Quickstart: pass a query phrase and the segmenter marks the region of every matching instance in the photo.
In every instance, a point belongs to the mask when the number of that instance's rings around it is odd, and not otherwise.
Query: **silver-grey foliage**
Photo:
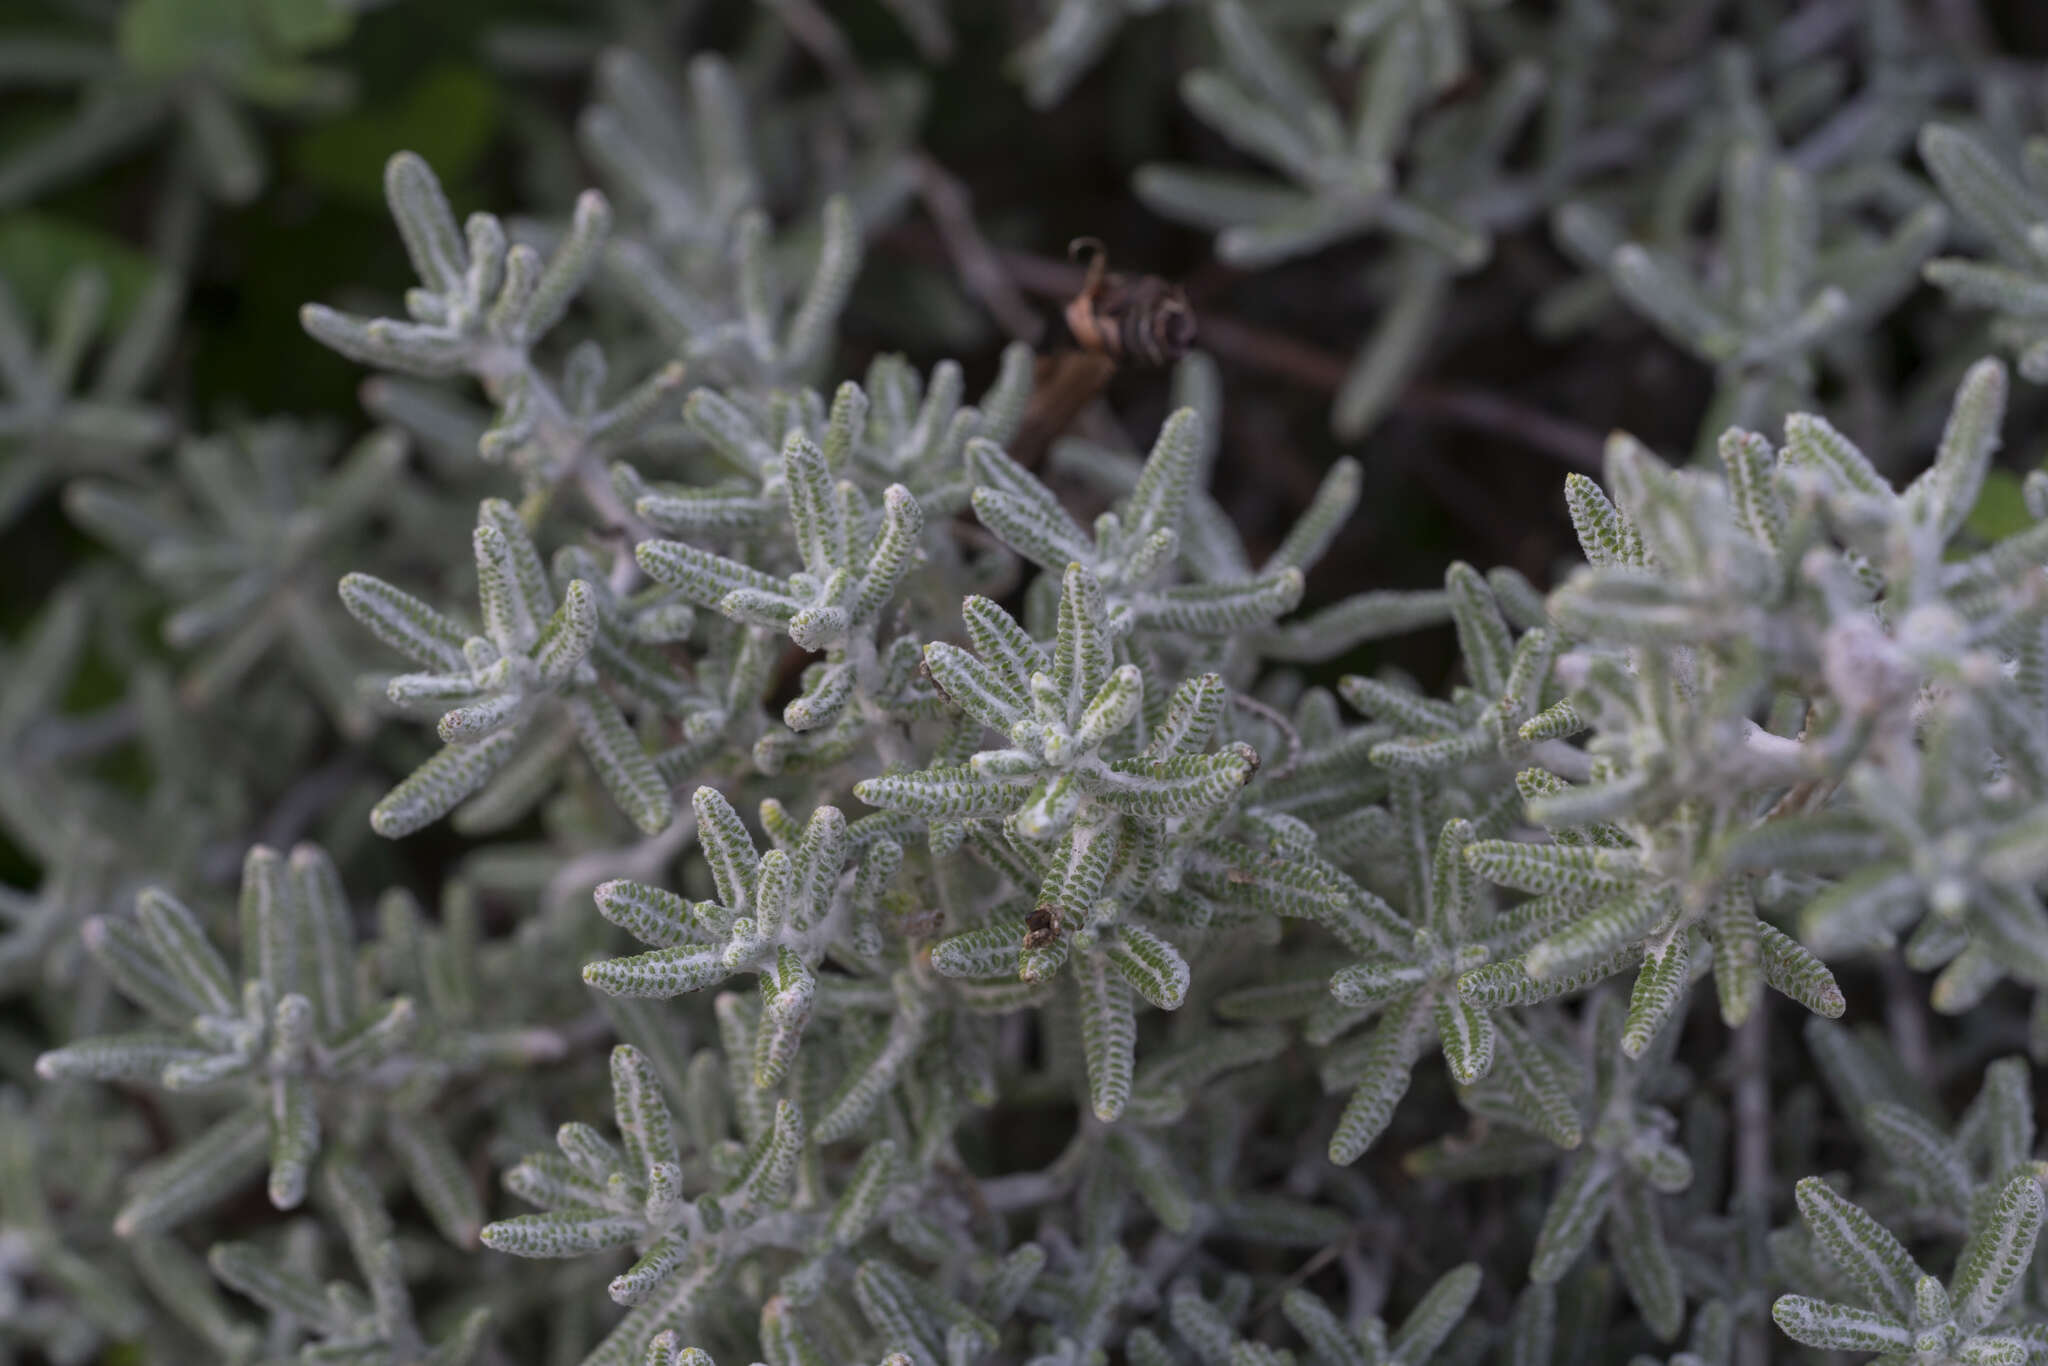
[[[1536,325],[1555,335],[1637,316],[1698,366],[1709,413],[1696,451],[1659,453],[1623,431],[1556,489],[1580,545],[1543,591],[1519,570],[1451,563],[1438,587],[1336,594],[1315,575],[1383,484],[1384,445],[1335,461],[1271,545],[1247,545],[1214,490],[1225,432],[1217,361],[1188,354],[1153,439],[1120,449],[1100,424],[1029,454],[1035,349],[1015,341],[984,375],[883,350],[849,376],[842,341],[873,246],[930,176],[916,83],[868,79],[824,6],[764,0],[742,53],[605,52],[576,141],[601,184],[534,221],[456,212],[424,158],[396,150],[383,185],[415,282],[302,310],[308,338],[373,371],[359,441],[292,418],[190,413],[158,383],[190,268],[200,183],[231,203],[263,183],[245,102],[304,112],[348,93],[305,59],[350,28],[239,18],[193,49],[189,6],[136,5],[118,49],[71,38],[0,44],[0,83],[90,87],[93,100],[0,158],[0,204],[15,203],[175,126],[186,148],[151,284],[106,344],[106,282],[74,273],[41,329],[0,289],[0,523],[60,486],[64,515],[116,554],[48,593],[0,647],[0,831],[41,880],[0,897],[0,1362],[625,1366],[773,1365],[1308,1366],[1806,1361],[1844,1350],[1912,1366],[2048,1364],[2034,1064],[2048,1055],[2048,480],[2032,474],[2005,534],[1979,516],[2004,443],[2039,444],[1997,349],[2048,379],[2048,155],[1905,3],[1749,5],[1751,43],[1630,79],[1699,5],[1455,0],[1057,0],[1014,56],[1030,104],[1057,104],[1126,31],[1189,43],[1178,92],[1195,119],[1258,169],[1147,164],[1133,190],[1246,273],[1376,243],[1330,425],[1363,438],[1457,325],[1452,303],[1511,237],[1556,247]],[[1946,294],[1934,424],[1860,336],[1924,278]],[[1436,692],[1355,647],[1446,624],[1456,666]],[[885,6],[922,62],[948,61],[970,7],[902,0]],[[762,76],[796,45],[823,63],[829,97],[779,99]],[[1855,1147],[1815,1138],[1836,1111]]]

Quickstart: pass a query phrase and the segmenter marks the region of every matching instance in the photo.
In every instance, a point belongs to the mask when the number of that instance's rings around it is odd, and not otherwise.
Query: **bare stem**
[[[792,37],[820,64],[848,101],[848,111],[856,123],[872,130],[885,119],[885,108],[864,74],[844,34],[835,20],[812,0],[764,0],[782,20]]]
[[[1276,709],[1256,698],[1233,689],[1230,695],[1233,703],[1265,720],[1279,731],[1286,746],[1286,758],[1270,775],[1275,780],[1286,777],[1296,769],[1303,753],[1303,742],[1299,733],[1289,720]]]
[[[970,193],[964,184],[927,153],[919,153],[915,159],[919,195],[964,285],[976,297],[1011,337],[1036,343],[1044,331],[1044,320],[1025,298],[982,233],[973,215]]]
[[[1909,970],[1898,953],[1892,952],[1880,959],[1885,997],[1884,1013],[1886,1026],[1893,1048],[1907,1071],[1924,1086],[1932,1086],[1935,1080],[1935,1069],[1926,1013],[1924,989]]]
[[[1734,1033],[1731,1061],[1734,1074],[1734,1202],[1743,1223],[1768,1224],[1772,1181],[1771,1162],[1772,1139],[1768,1049],[1769,1001],[1759,1000],[1747,1019]],[[1768,1321],[1755,1314],[1744,1315],[1736,1344],[1738,1366],[1767,1366],[1770,1345]]]
[[[1481,390],[1413,384],[1402,395],[1396,407],[1411,418],[1446,422],[1511,439],[1571,469],[1597,473],[1602,467],[1605,442],[1597,431],[1503,395]],[[1201,345],[1216,355],[1246,369],[1279,377],[1306,388],[1333,393],[1341,387],[1350,368],[1346,359],[1280,332],[1250,324],[1204,309],[1200,322]],[[1004,280],[1023,292],[1056,299],[1067,299],[1082,287],[1086,272],[1078,266],[1019,250],[989,247],[989,259]],[[889,237],[901,246],[928,251],[934,243],[913,229],[898,229]],[[954,247],[942,237],[937,245],[951,257]]]
[[[606,848],[585,853],[564,863],[549,880],[540,900],[546,914],[556,916],[581,894],[612,878],[625,878],[636,881],[658,881],[662,871],[696,832],[696,820],[693,808],[685,802],[669,825],[663,830],[624,849]]]
[[[24,770],[60,761],[86,759],[126,742],[140,730],[140,710],[132,701],[122,701],[88,714],[56,716],[39,723],[25,737],[12,761]]]

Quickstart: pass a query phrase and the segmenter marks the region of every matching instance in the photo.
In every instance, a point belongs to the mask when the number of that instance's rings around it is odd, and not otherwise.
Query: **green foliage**
[[[182,158],[209,193],[226,202],[246,202],[261,190],[268,160],[251,115],[257,110],[329,113],[350,100],[354,83],[347,71],[309,60],[346,39],[354,23],[354,7],[338,0],[129,0],[118,6],[93,7],[77,14],[99,32],[18,35],[9,84],[80,86],[82,97],[72,118],[14,148],[0,164],[0,205],[14,206],[114,159],[170,126],[179,134]]]
[[[1434,331],[1451,276],[1483,266],[1492,248],[1478,199],[1533,106],[1541,78],[1529,65],[1509,65],[1484,97],[1414,126],[1433,95],[1463,77],[1466,64],[1459,3],[1350,5],[1336,23],[1336,45],[1359,70],[1358,88],[1348,113],[1332,105],[1247,6],[1225,0],[1209,7],[1218,54],[1227,70],[1197,69],[1182,77],[1181,94],[1195,114],[1236,148],[1281,170],[1291,186],[1200,168],[1160,165],[1141,168],[1133,185],[1154,211],[1215,231],[1218,258],[1251,269],[1310,252],[1364,231],[1382,231],[1403,245],[1388,263],[1392,295],[1383,303],[1383,319],[1356,355],[1335,402],[1332,421],[1339,436],[1356,437],[1381,417]],[[1396,161],[1409,141],[1442,149],[1409,182],[1397,174]]]
[[[1922,1363],[2026,1360],[2044,1344],[2039,1322],[2005,1322],[2005,1312],[2033,1255],[2043,1216],[2043,1197],[2038,1176],[2031,1172],[2015,1177],[1975,1219],[1954,1274],[1946,1285],[1920,1268],[1901,1244],[1881,1225],[1815,1176],[1798,1183],[1798,1207],[1806,1230],[1827,1263],[1855,1286],[1861,1306],[1791,1294],[1777,1298],[1772,1316],[1790,1337],[1813,1347],[1881,1352],[1887,1361]]]
[[[436,1366],[968,1365],[1725,1366],[1853,1352],[1922,1366],[2048,1363],[2035,1076],[2048,1040],[2048,489],[2026,380],[2048,376],[2048,171],[2033,58],[1989,48],[2024,17],[1971,5],[1453,0],[1059,0],[1014,29],[965,4],[612,5],[562,23],[543,0],[491,14],[308,0],[125,0],[0,39],[0,85],[26,93],[0,132],[0,206],[53,198],[0,225],[0,517],[10,548],[0,645],[0,1361]],[[1088,119],[1138,204],[1202,234],[1221,269],[1188,272],[1208,342],[1157,375],[1132,358],[1077,414],[1015,291],[1069,280],[1014,246],[1051,221],[1000,202],[1003,169],[938,160],[1012,99],[1048,113],[1001,150],[1027,168]],[[1505,517],[1507,542],[1373,589],[1355,580],[1418,470],[1481,523],[1502,508],[1415,419],[1487,423],[1580,466]],[[328,260],[281,367],[365,366],[358,412],[290,414],[214,347],[235,308],[287,316],[233,273],[268,252]],[[1630,421],[1589,452],[1580,426],[1423,376],[1490,338],[1567,401]],[[1285,413],[1238,380],[1250,365],[1318,388]],[[1127,277],[1079,304],[1109,313],[1157,286]]]
[[[0,422],[10,443],[10,458],[0,481],[0,526],[12,522],[50,486],[72,476],[135,464],[167,442],[174,429],[170,413],[140,397],[167,347],[181,301],[182,283],[173,270],[150,276],[146,265],[87,237],[55,230],[40,238],[33,223],[25,221],[0,246],[8,270],[0,282]],[[37,281],[45,297],[16,299],[8,280]],[[89,381],[84,366],[95,345],[108,343]]]
[[[421,156],[457,184],[468,182],[489,150],[503,116],[500,93],[481,71],[452,65],[427,72],[387,108],[358,109],[309,129],[293,141],[293,163],[309,182],[372,207],[383,200],[383,166],[393,145],[413,138]]]
[[[452,924],[427,939],[402,893],[384,908],[386,972],[401,982],[423,967],[432,973],[428,997],[364,995],[356,967],[350,910],[333,863],[315,846],[301,845],[287,859],[256,845],[245,859],[239,917],[240,987],[193,912],[159,888],[141,893],[133,920],[94,918],[81,931],[86,946],[117,987],[157,1020],[151,1029],[87,1038],[41,1055],[35,1069],[45,1079],[151,1082],[174,1092],[221,1092],[244,1101],[201,1136],[139,1174],[113,1225],[122,1236],[165,1231],[235,1192],[267,1159],[269,1202],[281,1210],[300,1205],[326,1132],[342,1109],[353,1132],[381,1110],[397,1160],[444,1234],[459,1246],[473,1242],[480,1215],[459,1158],[429,1111],[448,1082],[489,1066],[541,1061],[559,1055],[563,1042],[549,1030],[477,1030],[472,1023],[475,965],[465,957],[474,934]],[[412,957],[389,963],[401,948]]]
[[[2037,382],[2048,376],[2048,339],[2040,334],[2043,247],[2048,245],[2048,200],[2043,200],[2040,182],[2048,146],[2033,138],[2022,151],[2019,174],[1971,131],[1951,125],[1931,124],[1921,135],[1920,152],[1941,190],[1977,238],[1990,249],[1991,259],[1946,257],[1927,263],[1926,279],[1946,291],[1959,305],[1992,310],[1996,337],[2016,352],[2022,375]]]

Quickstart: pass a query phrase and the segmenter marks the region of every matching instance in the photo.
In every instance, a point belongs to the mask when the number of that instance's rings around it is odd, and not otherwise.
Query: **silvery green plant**
[[[660,73],[638,53],[618,48],[605,54],[599,65],[598,99],[579,123],[581,141],[608,184],[615,185],[627,217],[623,230],[607,234],[599,256],[601,277],[684,359],[730,383],[764,385],[806,378],[817,366],[858,266],[862,228],[887,217],[909,189],[901,145],[885,133],[876,134],[849,180],[821,201],[796,233],[778,235],[763,202],[766,192],[751,144],[753,114],[729,64],[713,53],[695,58],[686,72],[689,104],[686,112]],[[783,280],[809,254],[808,286],[792,311],[783,296]]]
[[[1810,1047],[1829,1062],[1828,1088],[1871,1152],[1882,1156],[1872,1173],[1875,1183],[1866,1197],[1892,1224],[1953,1238],[1964,1236],[1977,1208],[2014,1176],[2039,1173],[2026,1058],[2002,1057],[1984,1069],[1982,1086],[1953,1122],[1935,1098],[1924,1095],[1892,1051],[1838,1025],[1815,1021],[1808,1025]]]
[[[46,334],[39,342],[22,307],[0,281],[0,383],[5,385],[5,402],[0,404],[0,437],[9,451],[4,483],[0,483],[0,524],[12,522],[52,485],[85,472],[133,465],[168,441],[174,428],[173,416],[140,394],[151,379],[179,316],[183,283],[174,268],[162,269],[116,329],[109,318],[110,288],[104,273],[81,266],[60,283]],[[90,351],[103,334],[111,334],[110,345],[88,381],[85,371]]]
[[[1459,1327],[1480,1285],[1478,1267],[1468,1264],[1447,1272],[1424,1294],[1406,1320],[1392,1330],[1376,1315],[1355,1326],[1346,1323],[1317,1296],[1296,1288],[1282,1300],[1282,1312],[1295,1333],[1307,1342],[1313,1358],[1388,1366],[1400,1362],[1429,1362]],[[1246,1309],[1239,1283],[1226,1286],[1219,1302],[1204,1298],[1195,1285],[1176,1285],[1166,1317],[1173,1336],[1205,1364],[1257,1363],[1273,1366],[1296,1359],[1292,1353],[1238,1336],[1234,1322]],[[1128,1349],[1134,1362],[1163,1362],[1177,1359],[1158,1335],[1143,1327],[1131,1333]]]
[[[407,451],[400,432],[377,430],[349,450],[326,477],[306,487],[304,454],[328,441],[293,424],[266,424],[182,443],[175,455],[181,486],[191,494],[191,506],[167,501],[157,489],[137,489],[109,481],[76,480],[65,489],[71,518],[130,556],[178,606],[162,623],[165,643],[196,657],[180,684],[182,693],[203,705],[229,693],[239,678],[274,655],[283,655],[331,709],[338,729],[360,737],[373,723],[353,683],[356,669],[331,600],[332,553],[376,514],[378,494],[400,475]]]
[[[159,888],[141,894],[133,918],[91,920],[82,931],[87,947],[122,991],[156,1018],[157,1027],[78,1040],[37,1059],[37,1073],[47,1079],[146,1081],[174,1092],[221,1092],[243,1100],[192,1142],[138,1176],[113,1225],[122,1236],[165,1231],[236,1192],[266,1165],[269,1202],[281,1210],[303,1202],[327,1133],[339,1129],[351,1144],[381,1118],[386,1141],[445,1237],[458,1244],[473,1243],[480,1217],[459,1157],[428,1111],[442,1085],[484,1066],[548,1059],[561,1051],[561,1039],[549,1030],[487,1031],[467,1027],[475,992],[458,927],[425,944],[414,929],[408,960],[386,968],[394,975],[424,970],[430,995],[364,999],[353,959],[351,915],[337,870],[321,849],[303,844],[286,857],[257,845],[246,858],[238,917],[243,955],[239,984],[193,911]],[[384,917],[393,939],[413,929],[402,901]]]
[[[1528,188],[1548,201],[1552,244],[1588,272],[1548,293],[1534,319],[1547,334],[1570,334],[1609,317],[1618,306],[1644,319],[1715,372],[1716,401],[1697,430],[1702,456],[1728,424],[1765,425],[1809,401],[1813,381],[1829,379],[1852,392],[1842,411],[1883,405],[1861,323],[1893,307],[1951,225],[1937,194],[1912,168],[1914,136],[1964,79],[1951,48],[1923,41],[1904,5],[1882,0],[1840,16],[1838,64],[1815,64],[1809,34],[1781,29],[1767,40],[1725,44],[1664,79],[1617,91],[1604,88],[1596,71],[1652,38],[1654,19],[1601,4],[1579,5],[1570,23],[1551,35],[1564,76],[1546,90],[1544,164]],[[1748,364],[1742,353],[1778,347],[1793,364]],[[1878,460],[1887,469],[1904,467],[1911,457],[1887,444]],[[1713,241],[1700,241],[1699,222],[1710,214],[1718,225]],[[1771,203],[1789,213],[1760,212]]]
[[[674,364],[655,371],[609,406],[602,403],[607,364],[595,345],[575,349],[558,379],[544,374],[531,357],[532,348],[560,319],[593,270],[610,227],[610,210],[603,196],[592,190],[579,199],[570,227],[549,257],[525,243],[510,243],[504,224],[489,214],[474,215],[460,229],[436,177],[420,158],[401,154],[386,169],[386,194],[421,285],[406,295],[407,320],[358,318],[309,303],[301,319],[311,335],[354,359],[399,372],[431,377],[465,373],[477,378],[498,410],[479,444],[479,454],[517,469],[530,488],[548,488],[572,476],[582,477],[591,497],[603,498],[603,455],[654,417],[683,374]]]
[[[1701,429],[1705,441],[1731,425],[1766,425],[1810,401],[1829,342],[1890,307],[1915,283],[1916,273],[1946,232],[1946,216],[1939,205],[1923,205],[1875,241],[1859,230],[1836,242],[1824,242],[1820,197],[1813,176],[1763,142],[1738,141],[1726,150],[1719,174],[1718,221],[1729,226],[1704,276],[1693,274],[1685,245],[1668,251],[1633,240],[1612,240],[1616,229],[1587,209],[1559,216],[1559,228],[1578,256],[1601,262],[1618,296],[1684,349],[1716,370],[1716,398]]]
[[[1103,54],[1126,19],[1166,9],[1171,0],[1059,0],[1042,25],[1012,56],[1012,69],[1033,105],[1041,107],[1057,104]]]
[[[354,1359],[418,1362],[422,1366],[465,1366],[476,1359],[491,1312],[484,1307],[471,1311],[445,1340],[429,1344],[419,1325],[405,1284],[394,1224],[367,1174],[359,1168],[330,1162],[322,1168],[322,1193],[342,1231],[352,1257],[367,1284],[368,1295],[345,1282],[316,1283],[293,1258],[279,1259],[271,1249],[240,1243],[217,1244],[208,1258],[215,1274],[230,1287],[272,1312],[274,1330],[279,1320],[290,1327],[277,1336],[311,1338],[292,1360]]]
[[[1529,1267],[1532,1284],[1551,1285],[1560,1281],[1598,1236],[1606,1241],[1625,1290],[1657,1337],[1673,1339],[1685,1312],[1685,1291],[1666,1229],[1665,1197],[1687,1189],[1693,1178],[1692,1159],[1678,1143],[1679,1120],[1644,1094],[1669,1080],[1675,1032],[1666,1030],[1636,1059],[1621,1051],[1624,1010],[1617,994],[1596,996],[1584,1025],[1589,1057],[1567,1059],[1569,1067],[1553,1070],[1580,1094],[1567,1096],[1560,1113],[1562,1132],[1528,1130],[1514,1079],[1488,1088],[1503,1126],[1469,1149],[1446,1143],[1423,1158],[1424,1168],[1447,1174],[1496,1172],[1533,1161],[1547,1163],[1556,1144],[1573,1150],[1538,1229]]]
[[[588,579],[569,579],[559,601],[516,509],[495,498],[481,504],[473,538],[483,634],[471,634],[435,609],[372,575],[352,574],[341,580],[341,598],[353,616],[424,671],[393,676],[385,689],[391,701],[404,708],[446,708],[435,727],[444,747],[381,800],[371,817],[379,833],[398,838],[438,819],[508,768],[528,731],[544,730],[559,712],[588,762],[634,825],[652,835],[671,819],[671,802],[651,759],[607,692],[600,690],[593,656],[605,635],[607,651],[630,671],[640,642],[625,629],[606,621],[599,590]],[[512,771],[514,781],[527,784],[546,779],[528,762]],[[534,752],[554,758],[561,746],[547,742]],[[501,793],[481,796],[486,806],[507,800]]]
[[[1920,153],[1934,179],[1972,235],[1989,253],[1989,257],[1944,256],[1925,265],[1926,278],[1964,306],[1991,310],[1995,336],[2014,352],[2021,375],[2037,383],[2048,376],[2048,339],[2041,330],[2044,248],[2048,248],[2048,199],[2042,195],[2048,147],[2032,138],[2023,149],[2016,168],[1968,129],[1944,123],[1930,124],[1920,136]]]
[[[0,301],[0,517],[29,529],[20,564],[78,566],[0,633],[0,1362],[403,1366],[968,1366],[1445,1366],[1754,1365],[1847,1350],[1898,1363],[2048,1363],[2033,1065],[2048,1045],[2048,476],[2015,477],[2037,420],[1992,349],[2037,379],[2041,206],[2025,61],[1973,50],[1966,5],[1712,4],[1060,0],[1001,41],[1035,107],[1179,86],[1198,131],[1133,181],[1148,206],[1217,236],[1202,308],[1311,282],[1361,346],[1346,366],[1224,324],[1161,384],[1127,366],[1109,400],[1150,416],[1136,441],[1099,405],[1055,441],[1033,428],[1049,342],[975,345],[931,303],[928,246],[976,290],[1006,261],[942,194],[923,101],[949,117],[985,16],[927,0],[889,4],[910,69],[870,69],[872,34],[807,0],[768,0],[707,23],[734,47],[702,52],[687,4],[585,15],[548,69],[595,61],[573,139],[521,105],[532,215],[454,214],[478,187],[401,151],[383,185],[415,282],[380,278],[299,315],[313,340],[369,368],[362,439],[188,379],[186,281],[225,269],[194,216],[272,185],[261,108],[302,114],[337,97],[344,5],[127,0],[49,39],[0,39],[0,82],[92,91],[75,116],[10,140],[0,202],[17,202],[177,123],[149,276],[123,316],[91,266],[9,281]],[[1279,467],[1252,404],[1221,397],[1253,348],[1324,378],[1338,432],[1375,428],[1435,360],[1503,330],[1488,292],[1517,289],[1544,333],[1591,328],[1642,353],[1601,388],[1676,366],[1713,393],[1695,450],[1617,433],[1523,522],[1570,520],[1571,563],[1434,570],[1377,591],[1343,579],[1349,540],[1384,534],[1405,460],[1457,462],[1401,426],[1284,484],[1292,525],[1240,526],[1231,478]],[[1384,643],[1448,623],[1446,668]],[[1012,249],[1033,220],[981,224]]]
[[[1491,250],[1484,196],[1538,89],[1534,69],[1514,66],[1500,75],[1486,100],[1412,129],[1433,93],[1459,77],[1465,64],[1456,5],[1355,5],[1338,24],[1339,42],[1360,70],[1349,116],[1338,109],[1247,6],[1224,0],[1210,8],[1222,70],[1198,69],[1183,78],[1182,96],[1198,116],[1234,145],[1278,169],[1290,184],[1165,164],[1141,168],[1134,188],[1156,211],[1215,232],[1218,257],[1247,268],[1269,265],[1372,230],[1404,244],[1391,271],[1382,319],[1357,353],[1334,405],[1332,422],[1339,435],[1356,438],[1380,417],[1428,343],[1450,278],[1483,265]],[[1397,161],[1410,140],[1440,148],[1411,183],[1397,174]]]
[[[1254,565],[1231,518],[1209,493],[1225,421],[1216,364],[1207,354],[1195,350],[1175,365],[1171,386],[1174,408],[1189,414],[1169,451],[1188,464],[1176,477],[1186,485],[1181,520],[1174,537],[1180,572],[1193,593],[1196,585],[1243,585],[1255,579],[1254,597],[1292,594],[1287,569],[1307,573],[1332,548],[1360,503],[1365,479],[1359,462],[1346,456],[1333,463],[1299,518],[1263,562]],[[1434,590],[1379,590],[1355,593],[1279,621],[1234,628],[1211,640],[1201,640],[1190,657],[1239,680],[1260,660],[1297,664],[1324,664],[1363,644],[1447,620],[1449,596]],[[1071,479],[1113,505],[1129,498],[1149,465],[1133,454],[1071,435],[1054,443],[1047,462],[1055,478]],[[1065,569],[1056,549],[1038,562],[1047,570]],[[980,499],[1001,513],[1007,506],[990,493]],[[1084,545],[1079,530],[1063,533]],[[1521,600],[1533,598],[1535,590],[1523,587]]]
[[[1971,1231],[1952,1276],[1946,1283],[1925,1271],[1887,1229],[1816,1176],[1800,1181],[1797,1192],[1800,1217],[1827,1267],[1853,1289],[1846,1302],[1787,1293],[1775,1302],[1772,1315],[1790,1337],[1814,1347],[1878,1352],[1886,1363],[1942,1363],[2027,1359],[2042,1347],[2043,1330],[2038,1321],[2008,1320],[2007,1311],[2033,1257],[2043,1216],[2043,1197],[2038,1176],[2028,1173],[2013,1177],[1971,1221]]]
[[[12,208],[91,172],[170,130],[194,180],[220,201],[244,203],[261,191],[270,169],[256,119],[258,111],[283,111],[303,116],[334,113],[352,103],[355,84],[348,70],[311,60],[346,40],[363,5],[327,0],[289,7],[219,7],[187,0],[142,0],[122,8],[78,10],[69,29],[52,26],[8,34],[0,61],[6,85],[26,89],[73,88],[80,94],[75,109],[13,148],[0,167],[0,203]]]

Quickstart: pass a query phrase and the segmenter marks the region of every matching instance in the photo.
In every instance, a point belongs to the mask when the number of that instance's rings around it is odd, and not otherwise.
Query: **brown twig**
[[[868,81],[839,25],[812,0],[766,0],[767,5],[780,17],[792,37],[818,62],[847,100],[848,114],[865,129],[873,129],[886,119],[885,106]]]
[[[1036,341],[1044,324],[1023,298],[1023,292],[1068,299],[1084,286],[1084,269],[1022,251],[992,247],[977,228],[966,186],[922,151],[913,160],[920,198],[932,219],[939,246],[969,290],[1012,337]],[[1395,406],[1412,417],[1445,421],[1511,438],[1575,470],[1598,472],[1605,443],[1594,431],[1495,393],[1416,385],[1407,388]],[[1283,334],[1206,312],[1199,326],[1205,347],[1223,359],[1328,393],[1341,388],[1349,368],[1345,359]],[[875,129],[886,116],[879,96],[868,81],[839,25],[813,0],[768,0],[798,43],[816,60],[845,97],[850,117],[864,128]]]
[[[919,196],[962,282],[1012,338],[1037,343],[1044,330],[1044,319],[1024,297],[981,232],[973,214],[970,194],[966,185],[928,154],[921,152],[913,158]]]
[[[1247,324],[1211,311],[1202,314],[1198,325],[1201,344],[1212,352],[1239,365],[1273,375],[1319,391],[1334,392],[1342,386],[1348,369],[1345,359],[1279,332]]]
[[[1410,417],[1445,422],[1508,437],[1576,471],[1597,472],[1602,468],[1605,441],[1596,431],[1499,394],[1472,389],[1413,384],[1402,394],[1396,408]],[[1200,344],[1223,360],[1325,393],[1341,388],[1349,369],[1345,358],[1282,333],[1204,310],[1199,321]],[[1083,268],[1016,249],[990,248],[989,262],[1022,292],[1056,300],[1071,297],[1085,282]],[[908,250],[929,253],[932,243],[913,228],[899,228],[884,239]]]
[[[1603,470],[1605,441],[1594,430],[1492,392],[1460,388],[1444,389],[1416,383],[1404,392],[1396,405],[1403,412],[1422,418],[1438,418],[1477,430],[1509,437],[1571,468],[1590,474]]]
[[[967,287],[1011,337],[1037,342],[1044,322],[1023,298],[979,229],[966,185],[928,153],[920,151],[911,158],[919,195],[949,259]],[[868,81],[839,25],[812,0],[769,0],[800,46],[823,68],[844,97],[852,120],[867,129],[877,128],[886,116],[881,99]]]

